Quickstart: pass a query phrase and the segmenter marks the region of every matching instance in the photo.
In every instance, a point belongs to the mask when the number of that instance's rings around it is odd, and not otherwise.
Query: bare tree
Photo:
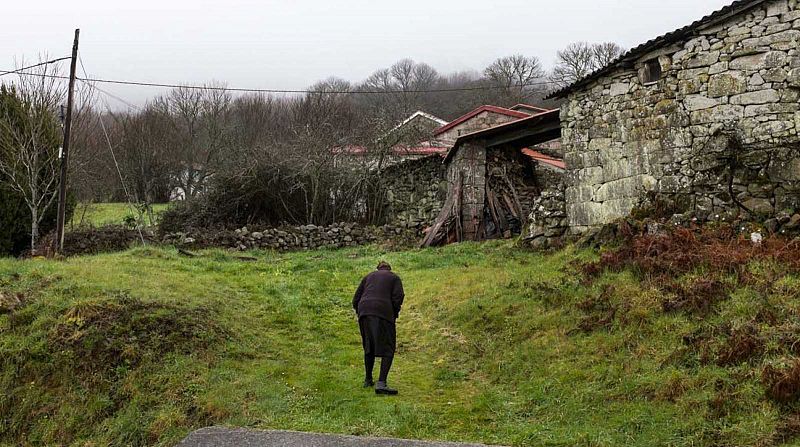
[[[173,121],[176,138],[175,145],[183,169],[176,178],[176,183],[187,197],[193,197],[202,191],[208,178],[217,170],[222,151],[227,145],[230,127],[228,119],[232,100],[230,93],[221,84],[210,84],[205,89],[184,88],[175,88],[167,98],[161,99],[169,110]]]
[[[619,45],[613,42],[606,42],[592,45],[593,54],[596,67],[596,69],[602,68],[610,64],[622,55],[625,50]]]
[[[389,68],[378,70],[365,80],[361,88],[371,90],[388,93],[377,95],[366,95],[360,99],[373,114],[377,113],[385,115],[393,119],[399,119],[424,106],[426,96],[424,92],[434,88],[440,80],[440,76],[434,68],[424,63],[417,63],[410,59],[403,59],[394,64]]]
[[[10,187],[23,197],[31,216],[31,251],[35,252],[39,234],[39,228],[46,211],[56,201],[59,179],[61,131],[57,116],[57,110],[65,94],[64,83],[51,75],[59,75],[57,65],[42,65],[20,76],[17,82],[11,87],[3,86],[0,92],[0,174]]]
[[[622,47],[614,43],[591,44],[584,42],[577,42],[569,45],[557,53],[556,64],[552,71],[550,78],[552,82],[561,87],[570,85],[595,71],[604,67],[621,55],[625,51]]]
[[[524,102],[536,93],[542,90],[541,86],[534,84],[546,76],[539,59],[535,57],[527,57],[519,54],[500,58],[491,63],[484,71],[484,75],[491,83],[501,89],[507,103],[519,103]],[[501,104],[505,106],[514,104]]]

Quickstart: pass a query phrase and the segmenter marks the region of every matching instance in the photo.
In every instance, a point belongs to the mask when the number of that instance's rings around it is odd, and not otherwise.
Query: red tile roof
[[[422,142],[417,145],[409,147],[401,145],[398,145],[391,148],[391,153],[398,156],[409,155],[431,155],[438,154],[445,155],[450,147],[445,147],[432,145],[427,142]],[[364,155],[368,153],[368,149],[364,146],[352,145],[334,148],[331,150],[335,154]]]
[[[564,161],[560,159],[552,157],[535,150],[528,148],[522,150],[523,154],[527,155],[532,159],[538,162],[552,166],[563,170],[566,169],[566,165]]]
[[[518,111],[520,109],[525,109],[530,110],[536,113],[548,112],[551,109],[540,108],[542,107],[535,106],[528,104],[521,103],[509,108],[512,110]]]
[[[439,128],[434,133],[434,135],[439,135],[474,117],[483,112],[492,112],[516,118],[525,118],[530,116],[530,114],[492,105],[484,105],[476,109]]]

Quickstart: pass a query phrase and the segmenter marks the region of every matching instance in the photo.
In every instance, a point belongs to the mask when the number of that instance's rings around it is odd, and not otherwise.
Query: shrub
[[[159,231],[163,234],[209,228],[220,228],[231,229],[254,224],[274,226],[285,224],[299,225],[304,224],[327,225],[337,222],[377,223],[383,207],[374,198],[380,195],[379,179],[373,175],[359,176],[347,169],[332,169],[323,175],[318,172],[312,174],[285,167],[259,163],[249,175],[221,173],[214,177],[206,194],[175,205],[161,215]]]
[[[31,216],[23,198],[17,193],[0,182],[0,256],[12,255],[17,256],[30,249]],[[55,202],[46,212],[40,226],[40,235],[45,235],[55,229],[57,217],[57,206]],[[76,206],[75,196],[69,194],[66,210],[66,221],[70,220]]]

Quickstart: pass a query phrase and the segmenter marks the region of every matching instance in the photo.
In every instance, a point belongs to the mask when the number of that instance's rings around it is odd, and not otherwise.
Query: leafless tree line
[[[100,101],[92,102],[92,87],[80,82],[82,99],[74,130],[71,188],[82,201],[126,201],[144,205],[203,196],[216,186],[221,205],[245,216],[270,216],[297,223],[320,223],[358,218],[380,220],[381,206],[370,194],[380,188],[378,173],[395,142],[384,137],[392,127],[418,109],[450,120],[484,103],[505,106],[526,102],[555,107],[542,99],[557,86],[567,85],[620,55],[622,49],[614,44],[592,45],[578,42],[559,52],[555,68],[548,74],[538,57],[514,55],[497,59],[481,71],[440,74],[432,66],[406,59],[379,70],[359,84],[331,77],[312,86],[309,93],[292,97],[256,94],[234,95],[215,82],[203,88],[176,88],[148,102],[141,109],[122,112],[108,110]],[[15,91],[27,108],[24,127],[9,116],[0,116],[0,132],[2,136],[1,179],[23,194],[32,214],[32,244],[38,235],[37,222],[53,202],[57,181],[59,136],[58,107],[66,101],[64,83],[54,78],[22,76],[14,83]],[[39,75],[60,74],[57,66],[42,66]],[[238,190],[219,186],[223,180],[235,186]],[[43,144],[41,134],[48,132],[50,140]]]

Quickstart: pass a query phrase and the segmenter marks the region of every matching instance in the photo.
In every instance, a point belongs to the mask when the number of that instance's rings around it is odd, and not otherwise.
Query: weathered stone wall
[[[575,233],[608,223],[629,213],[649,191],[674,198],[691,215],[699,219],[712,219],[722,215],[752,214],[771,215],[800,208],[800,149],[798,135],[800,128],[800,11],[796,0],[776,0],[697,31],[693,38],[644,56],[630,69],[620,69],[570,94],[561,111],[563,144],[569,172],[566,191],[568,223]],[[652,84],[643,82],[645,63],[657,59],[662,71],[660,79]]]
[[[436,217],[443,205],[447,192],[446,170],[441,156],[435,155],[416,160],[409,160],[390,167],[382,173],[382,180],[386,189],[386,213],[389,223],[393,225],[414,228],[420,228],[428,226]]]
[[[279,227],[256,227],[233,230],[199,230],[188,233],[171,233],[159,236],[150,231],[139,232],[135,230],[119,226],[111,226],[78,230],[66,233],[64,255],[69,256],[95,254],[105,252],[121,251],[140,244],[142,238],[149,244],[163,244],[191,248],[224,248],[240,250],[253,249],[269,249],[281,251],[288,251],[351,247],[376,243],[386,243],[398,246],[415,246],[422,233],[418,230],[389,225],[376,227],[359,225],[352,223],[339,223],[327,226],[318,226],[312,225]]]
[[[529,229],[526,238],[533,248],[548,248],[552,246],[559,245],[568,228],[565,195],[565,187],[566,171],[539,164],[535,171],[536,180],[541,189],[539,194],[530,202]]]

